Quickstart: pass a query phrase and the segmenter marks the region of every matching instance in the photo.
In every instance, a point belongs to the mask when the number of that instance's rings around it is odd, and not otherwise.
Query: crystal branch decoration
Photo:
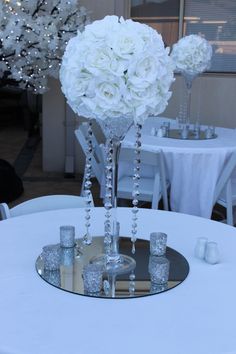
[[[135,129],[136,127],[135,139],[136,137],[135,146],[135,150],[134,167],[133,182],[134,180],[133,186],[133,190],[132,195],[133,199],[132,204],[133,205],[132,210],[132,229],[131,233],[132,233],[131,239],[132,243],[132,253],[135,254],[135,244],[137,237],[137,231],[138,209],[138,199],[140,192],[139,193],[140,181],[140,169],[141,161],[140,157],[141,151],[141,135],[142,125],[138,124],[136,124]]]
[[[112,212],[111,214],[112,206],[112,193],[113,185],[112,187],[113,171],[113,141],[112,139],[108,139],[106,143],[106,167],[105,176],[106,180],[105,187],[105,201],[104,206],[106,211],[105,214],[105,224],[104,222],[105,232],[104,238],[105,250],[106,254],[109,254],[111,243],[111,232],[112,234],[111,220]]]
[[[92,197],[91,194],[91,187],[92,185],[91,180],[91,176],[92,164],[91,164],[93,148],[92,139],[93,132],[92,131],[92,123],[93,122],[89,121],[88,126],[86,139],[87,145],[86,161],[85,170],[85,179],[84,190],[84,194],[86,198],[85,219],[86,234],[84,235],[83,242],[86,244],[91,244],[92,240],[89,229],[90,228],[90,224],[91,214],[90,216],[91,208]]]
[[[79,6],[78,0],[49,0],[0,0],[0,30],[1,34],[0,39],[0,87],[8,84],[17,85],[23,89],[27,89],[39,94],[43,93],[48,89],[47,80],[48,75],[57,78],[62,57],[69,40],[76,35],[77,31],[83,31],[85,25],[89,23],[89,15],[84,7]]]

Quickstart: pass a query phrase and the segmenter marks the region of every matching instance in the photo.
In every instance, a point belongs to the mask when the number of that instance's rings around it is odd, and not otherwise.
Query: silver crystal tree
[[[68,42],[71,37],[75,36],[78,30],[82,30],[89,21],[86,9],[79,6],[78,0],[0,0],[0,81],[2,86],[12,81],[17,82],[19,87],[25,89],[29,89],[36,93],[43,93],[47,88],[47,77],[50,76],[57,78],[62,55]]]

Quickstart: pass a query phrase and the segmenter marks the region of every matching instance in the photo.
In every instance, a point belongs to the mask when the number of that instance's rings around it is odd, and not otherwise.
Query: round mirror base
[[[111,266],[112,271],[103,273],[103,287],[99,293],[88,293],[84,291],[83,274],[83,269],[86,264],[93,262],[104,262],[104,237],[93,237],[93,241],[91,245],[84,246],[82,239],[76,240],[76,247],[67,249],[61,249],[61,261],[58,269],[52,270],[45,269],[42,255],[39,255],[36,261],[36,270],[39,276],[45,281],[51,285],[61,290],[74,294],[93,297],[113,299],[129,299],[146,296],[155,295],[163,292],[168,291],[182,283],[188,275],[189,271],[189,265],[185,257],[174,249],[167,247],[165,257],[170,262],[168,281],[164,283],[160,282],[152,281],[150,265],[155,267],[158,263],[158,256],[150,256],[150,241],[142,239],[137,239],[136,244],[136,252],[132,255],[132,244],[129,237],[120,237],[119,247],[125,267],[123,268]]]

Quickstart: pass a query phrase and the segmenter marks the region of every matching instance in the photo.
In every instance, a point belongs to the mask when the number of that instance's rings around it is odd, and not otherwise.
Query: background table
[[[165,165],[166,167],[167,177],[171,183],[170,198],[171,209],[174,211],[210,218],[212,212],[214,191],[219,176],[232,153],[236,148],[236,131],[232,129],[220,128],[216,128],[216,134],[219,136],[215,139],[203,140],[185,140],[166,138],[159,138],[151,135],[152,126],[158,128],[165,119],[157,117],[151,117],[144,124],[142,135],[142,147],[150,151],[155,151],[160,148],[163,152]],[[123,142],[123,146],[129,146],[134,144],[134,128],[132,128],[126,136]],[[120,163],[120,177],[128,167],[126,163]],[[150,169],[146,168],[144,172],[147,176],[152,174]],[[171,120],[174,126],[175,121]]]
[[[236,296],[236,259],[235,255],[236,243],[236,230],[232,227],[206,219],[174,213],[144,209],[140,210],[138,235],[148,240],[151,231],[165,231],[168,235],[168,245],[182,253],[190,263],[190,273],[184,282],[172,290],[156,295],[140,298],[122,300],[89,298],[61,291],[43,281],[35,271],[35,261],[45,244],[59,242],[59,226],[63,224],[72,224],[76,226],[77,237],[84,235],[84,209],[71,209],[38,213],[14,218],[0,222],[0,282],[1,286],[0,297],[0,354],[91,354],[150,353],[173,354],[236,354],[235,322],[236,314],[235,300]],[[221,263],[213,266],[194,258],[193,251],[198,236],[205,236],[218,242],[221,253]],[[95,207],[92,211],[92,234],[102,235],[104,220],[104,209]],[[121,221],[121,235],[129,235],[131,227],[131,210],[123,208],[118,210],[118,216]]]

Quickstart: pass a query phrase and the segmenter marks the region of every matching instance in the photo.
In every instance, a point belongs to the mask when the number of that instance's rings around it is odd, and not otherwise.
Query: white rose
[[[98,47],[96,48],[92,48],[92,50],[88,53],[86,58],[86,62],[84,66],[89,72],[95,75],[102,75],[102,72],[104,72],[104,75],[108,72],[112,73],[111,74],[120,76],[123,75],[124,71],[126,70],[126,66],[125,61],[121,60],[118,59],[114,54],[112,50],[108,47]]]
[[[137,53],[142,51],[144,46],[144,42],[140,39],[134,31],[127,31],[125,27],[123,28],[121,27],[119,31],[114,33],[110,32],[108,40],[108,44],[112,49],[117,56],[123,59],[125,59],[129,60],[131,56],[135,54],[133,53]]]
[[[147,54],[140,58],[139,57],[135,60],[131,62],[129,67],[128,70],[128,84],[132,83],[131,84],[138,87],[142,89],[149,86],[151,82],[152,83],[156,80],[162,69],[159,64],[155,56]]]
[[[86,40],[89,41],[102,43],[102,42],[107,40],[107,37],[109,33],[115,32],[120,29],[119,28],[119,18],[116,16],[106,16],[102,21],[98,20],[93,22],[93,23],[86,26],[83,35]]]
[[[102,78],[96,82],[95,87],[95,99],[97,102],[98,106],[103,108],[104,110],[108,107],[113,107],[118,106],[120,102],[125,89],[125,85],[123,80],[110,76],[109,78],[109,76],[105,78]]]

